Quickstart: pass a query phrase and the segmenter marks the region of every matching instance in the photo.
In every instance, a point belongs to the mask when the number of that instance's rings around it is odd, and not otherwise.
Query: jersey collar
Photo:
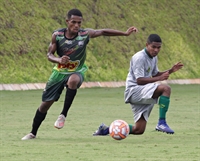
[[[148,56],[149,58],[153,59],[153,57],[147,52],[146,48],[144,48],[145,52]]]

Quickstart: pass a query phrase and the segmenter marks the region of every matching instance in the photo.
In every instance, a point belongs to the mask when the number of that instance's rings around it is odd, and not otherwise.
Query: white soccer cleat
[[[30,133],[26,135],[20,140],[26,140],[35,139],[37,137],[31,133]]]
[[[58,129],[64,128],[63,127],[65,122],[65,118],[66,119],[64,115],[62,115],[62,114],[58,116],[58,118],[54,124],[54,127]]]

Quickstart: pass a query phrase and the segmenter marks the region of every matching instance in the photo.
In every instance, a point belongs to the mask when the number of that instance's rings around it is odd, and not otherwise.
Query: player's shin
[[[63,109],[61,113],[62,114],[66,117],[69,109],[77,92],[77,89],[73,89],[67,88],[65,99],[64,105]]]
[[[35,116],[33,120],[32,129],[31,133],[36,136],[38,129],[42,122],[45,118],[47,113],[42,113],[38,110],[40,109],[37,109]]]
[[[168,110],[169,105],[170,101],[169,97],[165,96],[160,96],[159,101],[159,119],[165,119],[166,117],[166,113]]]
[[[170,101],[169,97],[165,96],[160,96],[159,103],[159,120],[157,125],[155,129],[158,131],[164,132],[170,134],[174,134],[174,130],[173,130],[167,125],[166,120],[166,113],[168,109]]]

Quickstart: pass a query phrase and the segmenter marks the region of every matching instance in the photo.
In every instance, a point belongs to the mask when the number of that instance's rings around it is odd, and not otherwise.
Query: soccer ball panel
[[[110,135],[113,139],[120,140],[124,139],[129,135],[129,131],[130,131],[128,123],[127,123],[123,120],[116,120],[112,122],[109,128],[109,131]]]

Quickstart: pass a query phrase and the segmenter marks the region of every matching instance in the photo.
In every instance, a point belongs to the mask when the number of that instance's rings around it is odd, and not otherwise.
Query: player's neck
[[[78,34],[79,33],[74,33],[70,32],[66,27],[65,33],[65,37],[68,39],[74,39]]]
[[[144,51],[145,49],[145,53],[149,56],[148,57],[152,59],[153,58],[148,52],[145,47]]]

